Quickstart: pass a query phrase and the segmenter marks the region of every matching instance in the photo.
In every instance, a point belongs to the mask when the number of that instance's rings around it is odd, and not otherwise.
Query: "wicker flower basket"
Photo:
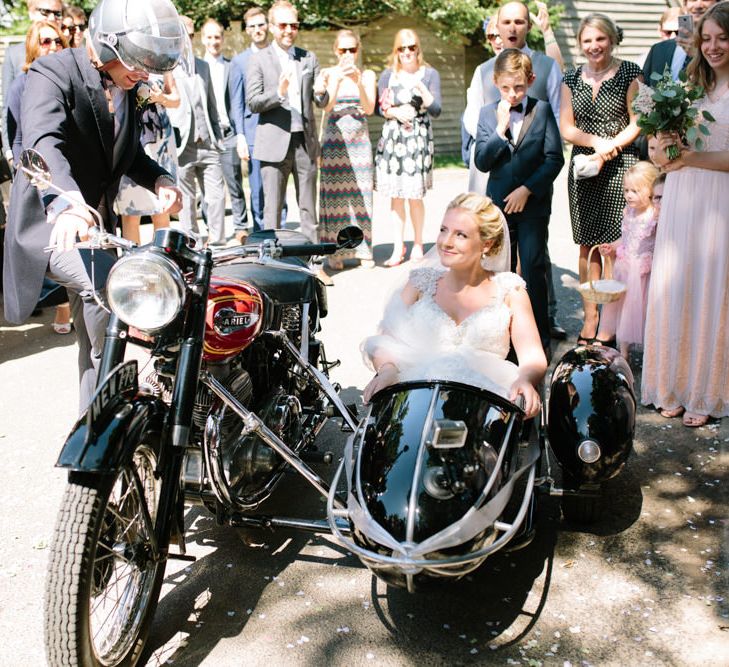
[[[597,280],[592,280],[579,285],[578,290],[586,301],[598,304],[604,304],[613,302],[619,300],[625,292],[626,288],[625,284],[612,278],[613,263],[611,256],[604,256],[602,277]],[[589,250],[587,261],[587,265],[589,268],[592,254],[599,246],[595,245]]]

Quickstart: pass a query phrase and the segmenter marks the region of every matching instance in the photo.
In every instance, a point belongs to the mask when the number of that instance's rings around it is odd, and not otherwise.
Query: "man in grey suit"
[[[245,229],[248,225],[248,215],[245,194],[243,190],[241,160],[236,149],[237,140],[233,125],[231,97],[231,61],[222,54],[224,38],[224,30],[222,24],[211,18],[206,20],[201,29],[202,42],[206,50],[204,60],[209,66],[215,94],[223,141],[223,151],[220,157],[227,188],[230,196],[234,229]]]
[[[2,99],[3,109],[0,121],[0,129],[5,156],[8,162],[12,164],[12,152],[7,130],[7,94],[13,80],[21,73],[21,69],[26,59],[25,40],[7,48],[4,59],[2,73]],[[56,24],[60,29],[63,15],[63,4],[61,0],[27,0],[28,14],[31,22],[44,20]]]
[[[251,55],[246,76],[246,102],[251,111],[259,116],[252,158],[260,160],[264,194],[264,225],[266,229],[276,229],[279,225],[288,175],[293,173],[301,220],[301,232],[313,241],[317,241],[316,186],[319,149],[313,105],[324,106],[328,98],[326,94],[315,99],[313,84],[319,73],[319,62],[314,54],[294,46],[299,26],[297,9],[287,1],[279,0],[269,9],[269,24],[274,40],[269,46]]]
[[[210,70],[206,62],[196,56],[194,76],[186,76],[178,67],[174,73],[181,99],[180,107],[167,110],[172,124],[179,134],[178,157],[178,181],[183,194],[183,205],[179,215],[180,226],[187,233],[199,239],[196,200],[197,193],[196,182],[200,183],[202,197],[205,201],[208,232],[208,245],[221,246],[226,242],[224,223],[225,209],[224,178],[221,161],[222,134]],[[191,39],[194,35],[194,25],[191,18],[182,16],[182,20],[187,29]]]

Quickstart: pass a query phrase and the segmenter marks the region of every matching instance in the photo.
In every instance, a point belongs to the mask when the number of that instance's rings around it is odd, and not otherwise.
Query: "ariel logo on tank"
[[[240,313],[232,308],[222,308],[214,315],[214,327],[216,331],[222,335],[227,335],[241,329],[249,327],[256,323],[260,315],[256,312],[248,312]]]

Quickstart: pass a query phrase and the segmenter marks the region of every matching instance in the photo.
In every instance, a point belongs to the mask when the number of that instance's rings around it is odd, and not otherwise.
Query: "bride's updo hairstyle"
[[[472,213],[479,228],[481,241],[492,241],[493,243],[486,256],[496,255],[501,251],[504,240],[504,221],[502,213],[489,197],[470,192],[458,195],[449,203],[446,210],[457,208],[465,210]]]

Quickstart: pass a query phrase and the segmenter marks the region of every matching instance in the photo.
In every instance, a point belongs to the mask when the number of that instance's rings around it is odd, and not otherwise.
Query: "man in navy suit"
[[[680,72],[686,67],[692,54],[693,44],[693,35],[683,35],[679,27],[679,34],[677,38],[659,41],[651,47],[643,66],[645,84],[652,85],[651,74],[655,73],[662,75],[667,65],[670,69],[673,79],[677,80]],[[698,25],[699,20],[708,9],[719,0],[685,0],[685,11],[692,16],[694,28]]]
[[[242,184],[242,175],[241,160],[236,149],[236,137],[231,120],[230,70],[231,66],[230,60],[222,55],[224,32],[222,25],[212,18],[205,21],[201,29],[202,42],[206,50],[204,60],[209,65],[211,78],[213,85],[222,135],[222,150],[220,161],[230,197],[234,230],[246,229],[248,225],[247,207]]]
[[[486,193],[505,214],[508,222],[512,249],[512,270],[516,269],[517,251],[521,264],[521,274],[526,283],[543,347],[549,353],[550,341],[546,263],[545,252],[554,181],[564,164],[560,133],[549,103],[526,96],[527,90],[534,77],[530,57],[516,49],[505,49],[496,59],[494,65],[494,80],[501,96],[500,101],[484,106],[480,113],[473,161],[479,170],[490,173]]]
[[[263,229],[264,196],[260,161],[251,157],[254,147],[256,128],[258,124],[258,114],[252,112],[246,103],[246,71],[252,54],[268,46],[268,24],[265,12],[259,7],[252,7],[244,14],[245,28],[251,40],[250,47],[232,59],[230,69],[231,120],[237,136],[237,151],[240,159],[248,161],[248,169],[251,194],[251,208],[254,231]],[[236,236],[240,241],[244,241],[245,229],[236,228]]]

